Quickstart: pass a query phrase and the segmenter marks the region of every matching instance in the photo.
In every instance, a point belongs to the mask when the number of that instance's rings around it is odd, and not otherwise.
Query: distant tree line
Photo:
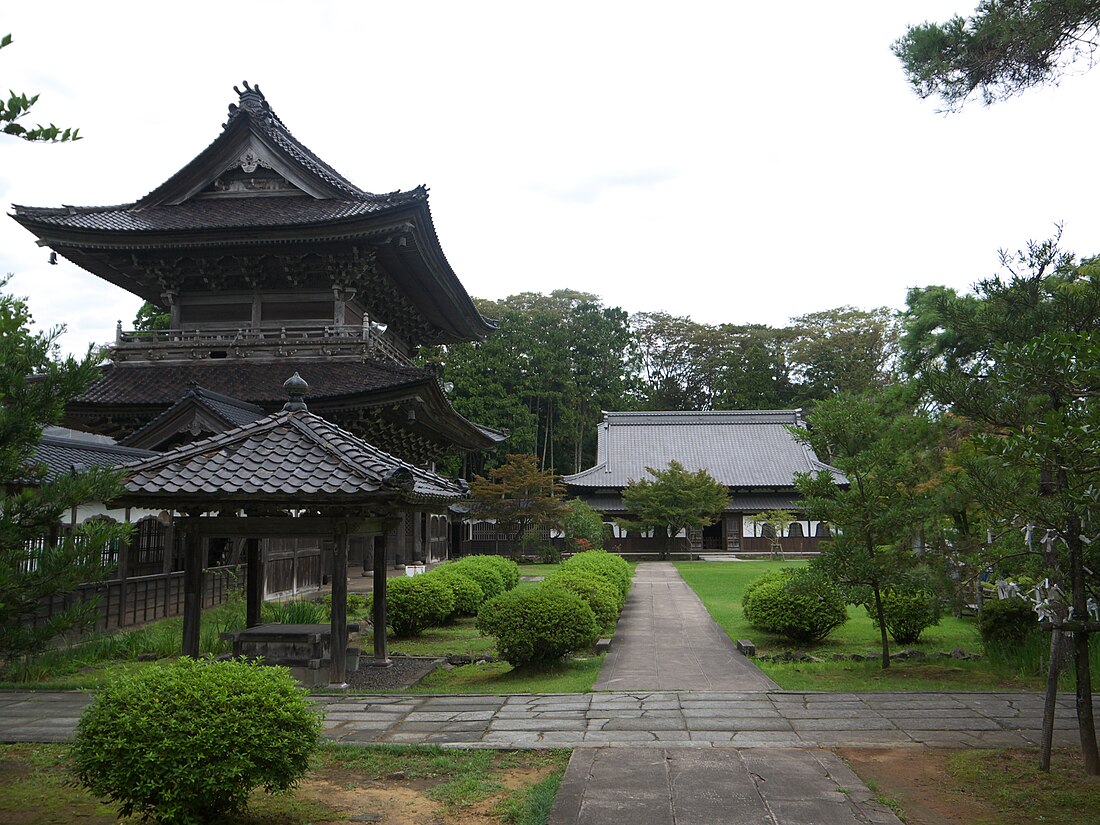
[[[422,350],[421,362],[437,369],[457,411],[471,420],[510,432],[509,445],[500,452],[467,459],[467,466],[452,468],[468,476],[502,460],[505,452],[535,454],[543,468],[553,467],[562,473],[576,472],[594,464],[597,428],[603,410],[704,410],[808,408],[840,391],[873,392],[893,382],[900,338],[898,313],[885,307],[871,310],[841,307],[793,318],[788,326],[706,324],[661,312],[628,313],[619,307],[606,307],[597,295],[562,288],[549,294],[523,293],[497,301],[476,301],[481,313],[500,322],[499,331],[484,341]]]

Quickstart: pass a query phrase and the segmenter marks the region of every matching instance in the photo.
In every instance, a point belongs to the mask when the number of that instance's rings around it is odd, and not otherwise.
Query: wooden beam
[[[356,534],[382,531],[383,518],[377,517],[349,518],[305,517],[297,518],[263,517],[210,516],[206,517],[179,517],[174,522],[186,528],[195,529],[200,536],[255,537],[282,536],[332,536],[340,525],[346,524],[347,533]]]
[[[372,615],[373,627],[374,657],[371,663],[374,666],[388,667],[391,663],[388,657],[386,634],[387,617],[386,613],[387,553],[387,533],[384,531],[374,539],[373,599],[373,610]]]
[[[347,611],[348,534],[346,527],[334,533],[332,580],[331,587],[330,687],[346,687],[346,651],[348,640]]]
[[[202,554],[204,543],[195,533],[188,530],[185,534],[184,608],[182,651],[183,655],[198,659],[200,651],[201,596],[202,587],[203,561]]]
[[[261,616],[265,573],[264,568],[264,556],[261,545],[261,540],[257,538],[248,538],[246,548],[246,627],[253,627],[262,623]]]

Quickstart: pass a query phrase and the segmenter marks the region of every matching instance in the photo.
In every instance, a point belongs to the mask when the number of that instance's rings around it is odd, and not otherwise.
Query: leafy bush
[[[470,578],[474,579],[481,588],[485,599],[491,599],[507,591],[502,571],[494,565],[485,563],[482,559],[491,558],[487,556],[471,556],[443,565],[439,568],[462,573]]]
[[[462,565],[471,564],[483,565],[495,570],[500,574],[505,590],[512,590],[518,585],[520,578],[519,568],[515,561],[498,555],[471,555],[461,559],[458,564]]]
[[[741,598],[742,610],[746,619],[752,624],[752,599],[755,593],[762,588],[773,583],[787,581],[793,572],[794,568],[785,568],[780,570],[771,572],[753,580],[746,586]]]
[[[397,637],[415,636],[428,627],[444,624],[454,611],[455,599],[453,591],[441,576],[420,575],[412,577],[395,578],[388,580],[386,590],[387,623]]]
[[[244,808],[251,790],[260,786],[270,793],[291,788],[306,771],[321,730],[321,716],[284,668],[266,667],[243,661],[214,663],[183,658],[172,664],[148,669],[108,682],[79,720],[73,753],[78,778],[99,799],[120,804],[120,816],[136,815],[164,823],[212,823]]]
[[[978,630],[984,645],[1008,645],[1022,643],[1037,626],[1037,617],[1028,601],[1018,598],[999,599],[995,598],[988,598],[983,601],[977,619]]]
[[[370,614],[370,603],[367,596],[357,593],[347,593],[347,616],[349,620],[369,618]],[[332,596],[329,594],[324,597],[323,602],[328,613],[325,621],[330,621]]]
[[[481,634],[495,636],[497,649],[503,658],[516,667],[556,660],[576,650],[591,647],[600,630],[593,610],[576,594],[560,588],[542,586],[535,588],[510,591],[486,602],[478,613],[477,626]]]
[[[924,629],[939,624],[941,612],[940,600],[936,594],[928,590],[890,588],[881,593],[884,618],[888,633],[898,644],[910,644],[918,641]],[[873,603],[865,605],[868,614],[877,630],[879,626],[877,613]]]
[[[328,604],[313,601],[295,600],[284,602],[264,602],[261,608],[261,617],[263,622],[268,623],[297,624],[322,624],[330,622],[331,595],[328,595]]]
[[[845,600],[836,587],[823,578],[808,571],[785,571],[785,576],[767,576],[768,581],[755,582],[747,601],[742,602],[745,615],[752,627],[781,635],[797,643],[819,642],[848,619]]]
[[[601,514],[580,499],[574,499],[568,503],[569,511],[565,517],[564,526],[566,538],[571,551],[578,552],[603,549],[604,525]]]
[[[595,615],[601,630],[613,628],[623,605],[621,594],[613,582],[593,571],[580,569],[558,570],[543,586],[560,588],[570,591],[581,597],[589,606]]]
[[[427,574],[440,578],[451,591],[454,597],[454,605],[453,610],[448,620],[461,616],[474,616],[485,599],[483,590],[476,581],[465,573],[455,569],[450,565],[444,565]]]
[[[632,571],[629,564],[619,555],[602,551],[590,551],[573,555],[561,564],[561,570],[587,570],[603,576],[613,583],[619,591],[624,602],[630,591],[632,576]]]

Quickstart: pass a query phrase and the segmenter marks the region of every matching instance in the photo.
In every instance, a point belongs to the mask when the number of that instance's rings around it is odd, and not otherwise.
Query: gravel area
[[[410,687],[433,670],[446,659],[441,658],[393,656],[389,667],[378,667],[372,666],[368,657],[364,656],[360,660],[359,670],[347,674],[346,678],[349,690],[368,692],[399,690]]]

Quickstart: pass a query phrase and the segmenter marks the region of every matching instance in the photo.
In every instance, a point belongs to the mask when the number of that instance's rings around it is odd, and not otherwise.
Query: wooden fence
[[[34,624],[42,623],[76,603],[97,601],[94,630],[98,632],[141,624],[159,619],[182,614],[184,598],[184,572],[178,572],[111,580],[78,586],[75,590],[43,600],[35,617]],[[246,569],[244,565],[208,568],[203,571],[202,604],[204,608],[224,603],[234,592],[243,590]]]

